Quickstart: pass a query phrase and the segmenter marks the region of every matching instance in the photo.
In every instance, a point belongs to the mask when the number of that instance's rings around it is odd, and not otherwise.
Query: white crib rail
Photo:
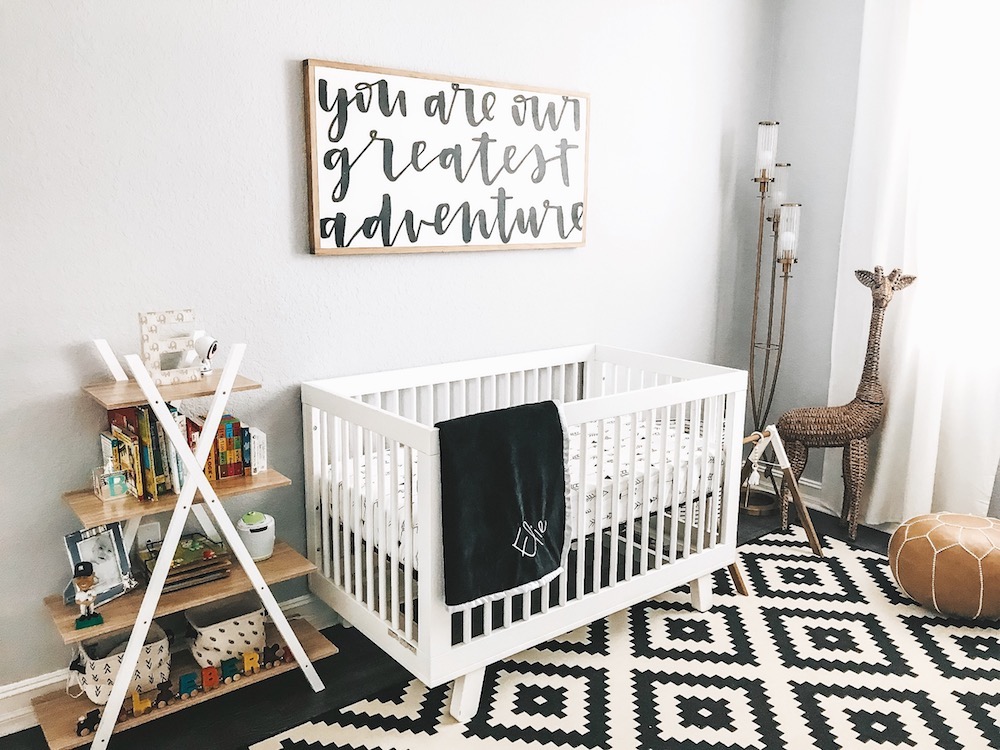
[[[742,413],[746,373],[691,362],[593,346],[303,384],[309,539],[320,573],[313,576],[313,588],[356,626],[428,684],[437,684],[534,643],[649,595],[733,561],[740,433],[733,420]],[[581,457],[571,480],[579,485],[572,555],[564,573],[541,589],[450,615],[444,607],[437,421],[544,399],[562,400],[568,424],[580,427],[575,449]],[[594,508],[596,530],[588,528],[585,513],[588,475],[602,477],[606,460],[615,475],[627,474],[628,482],[611,482],[612,492],[624,491],[624,508],[610,497],[610,523],[601,523],[604,483],[598,480]],[[588,425],[597,433],[596,445],[589,444]],[[654,446],[654,428],[658,422],[661,435]]]

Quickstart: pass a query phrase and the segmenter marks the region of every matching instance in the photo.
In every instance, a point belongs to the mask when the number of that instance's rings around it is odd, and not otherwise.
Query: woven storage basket
[[[253,650],[262,651],[265,644],[265,631],[264,626],[265,610],[255,594],[246,594],[187,610],[186,617],[196,634],[191,646],[191,653],[201,667],[218,666],[227,658],[239,658],[242,653]]]
[[[77,660],[82,671],[70,671],[89,699],[96,704],[103,705],[107,703],[122,660],[129,636],[129,631],[82,642]],[[151,625],[128,690],[150,691],[169,678],[170,656],[168,637],[155,621]]]

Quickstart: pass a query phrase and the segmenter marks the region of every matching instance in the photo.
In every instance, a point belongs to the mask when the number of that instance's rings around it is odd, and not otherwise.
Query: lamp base
[[[740,509],[748,515],[755,516],[767,516],[775,514],[779,509],[779,501],[778,497],[771,493],[755,489],[744,489],[741,496]]]

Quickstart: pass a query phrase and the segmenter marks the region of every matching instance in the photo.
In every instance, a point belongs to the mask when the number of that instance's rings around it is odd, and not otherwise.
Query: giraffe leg
[[[790,468],[797,482],[803,472],[808,458],[808,447],[801,441],[793,439],[783,443],[789,460]],[[783,530],[788,528],[789,523],[788,512],[791,495],[790,487],[783,480],[781,495],[781,522]]]
[[[857,535],[858,517],[861,497],[866,480],[867,468],[868,443],[867,438],[860,438],[849,442],[843,449],[844,500],[841,517],[842,525],[847,525],[850,540],[855,540]]]

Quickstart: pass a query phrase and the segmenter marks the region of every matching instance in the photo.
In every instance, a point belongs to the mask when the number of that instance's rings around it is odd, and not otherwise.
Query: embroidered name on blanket
[[[445,599],[450,611],[458,610],[537,588],[561,574],[567,543],[568,520],[565,465],[568,443],[559,408],[552,400],[471,415],[438,423],[441,454],[441,485]]]

